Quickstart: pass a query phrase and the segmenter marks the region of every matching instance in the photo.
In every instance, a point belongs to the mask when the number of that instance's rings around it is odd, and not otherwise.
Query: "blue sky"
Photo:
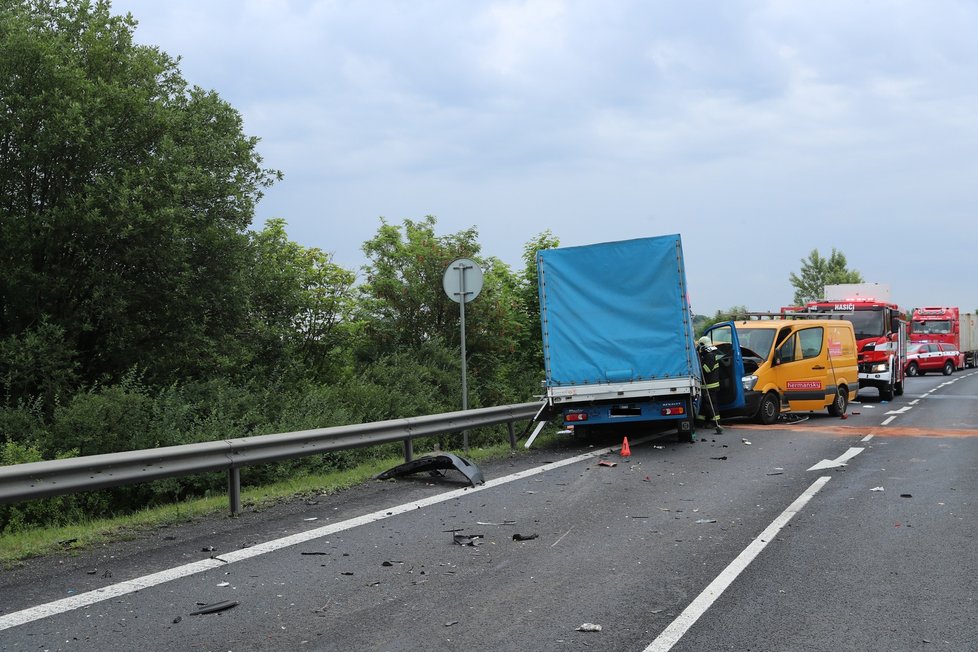
[[[794,290],[787,280],[813,248],[827,256],[836,247],[867,281],[890,284],[893,299],[906,309],[930,304],[978,308],[978,7],[973,0],[803,0],[465,1],[113,0],[114,13],[131,12],[139,22],[135,39],[181,57],[180,68],[188,82],[216,91],[243,114],[246,133],[258,137],[265,163],[286,175],[258,205],[255,228],[271,217],[285,218],[291,240],[332,253],[334,262],[355,271],[365,262],[361,248],[381,224],[435,215],[442,235],[477,226],[483,255],[495,256],[519,270],[524,245],[549,228],[565,246],[672,233],[682,234],[693,310],[707,314],[736,305],[767,311],[790,303]]]

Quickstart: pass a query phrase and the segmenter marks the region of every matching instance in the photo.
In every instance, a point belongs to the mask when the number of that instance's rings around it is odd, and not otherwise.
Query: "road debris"
[[[458,545],[467,546],[477,546],[483,543],[484,535],[480,534],[467,535],[455,533],[453,536],[453,542]]]
[[[870,491],[875,492],[883,492],[885,491],[884,487],[880,486],[879,487],[875,487],[870,489]]]
[[[454,469],[462,473],[474,488],[477,484],[484,484],[484,478],[480,469],[470,461],[450,453],[440,452],[440,453],[424,456],[397,466],[377,475],[374,479],[383,480],[392,479],[403,476],[426,471],[433,477],[445,477],[441,470]]]
[[[698,524],[706,524],[717,523],[716,519],[709,519],[703,518],[705,519],[699,519],[695,522]]]
[[[912,498],[912,494],[906,493],[904,493],[900,495],[900,497],[905,498]]]
[[[598,463],[599,466],[612,467],[616,467],[617,463],[606,460],[600,460]]]
[[[709,459],[714,460],[718,460],[723,461],[728,459],[727,456],[722,456],[718,457],[712,457]]]
[[[515,533],[512,538],[515,541],[527,541],[537,539],[539,535],[535,533],[526,535],[525,534]]]
[[[602,631],[602,627],[600,624],[588,623],[584,623],[578,627],[575,631],[588,632],[598,632]]]
[[[477,521],[476,524],[486,526],[495,526],[512,525],[516,524],[516,520],[505,520],[501,522],[485,522]]]
[[[235,601],[225,601],[207,605],[206,605],[196,611],[190,613],[191,616],[196,615],[201,615],[215,613],[230,609],[239,605],[239,602]]]
[[[742,438],[742,443],[749,446],[750,445],[752,445],[752,443],[745,438]]]

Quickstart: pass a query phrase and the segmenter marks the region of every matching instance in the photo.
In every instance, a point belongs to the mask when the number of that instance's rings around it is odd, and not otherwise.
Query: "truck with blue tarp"
[[[550,415],[561,414],[565,427],[573,425],[578,432],[591,427],[674,421],[681,440],[692,440],[702,383],[702,374],[694,340],[692,317],[688,298],[681,237],[677,234],[537,251],[540,310],[545,368],[546,406]]]

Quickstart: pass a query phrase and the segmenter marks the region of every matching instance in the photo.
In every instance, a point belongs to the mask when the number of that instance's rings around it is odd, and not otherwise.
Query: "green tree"
[[[863,276],[857,271],[848,269],[845,255],[833,248],[829,257],[825,258],[820,255],[817,249],[813,249],[807,258],[801,260],[802,266],[799,274],[791,273],[789,279],[791,285],[795,287],[794,304],[799,306],[811,301],[824,299],[824,285],[863,283]]]
[[[133,44],[134,18],[111,15],[109,1],[63,0],[1,3],[0,12],[0,341],[14,342],[48,323],[59,328],[61,341],[47,343],[58,359],[47,366],[76,371],[80,380],[115,379],[134,365],[147,370],[148,380],[201,375],[222,369],[241,358],[239,330],[246,320],[249,243],[246,231],[263,190],[280,175],[262,167],[256,139],[243,134],[240,114],[215,93],[186,85],[174,59],[157,49]]]
[[[262,373],[290,368],[299,373],[321,378],[331,375],[336,368],[346,362],[352,333],[356,328],[353,318],[355,304],[354,273],[333,263],[330,256],[319,249],[303,247],[288,239],[283,219],[272,219],[267,221],[263,229],[251,235],[254,264],[249,270],[251,311],[248,320],[251,330],[249,334],[258,345],[254,347],[255,362],[261,362]]]
[[[435,234],[436,217],[428,215],[423,221],[404,220],[402,227],[389,224],[383,219],[375,237],[363,244],[363,250],[370,262],[364,267],[365,281],[361,287],[362,294],[361,307],[365,312],[368,341],[374,357],[395,351],[402,347],[412,347],[436,337],[449,341],[459,340],[451,333],[457,326],[459,307],[444,293],[443,282],[444,271],[453,260],[459,258],[476,258],[480,249],[477,230],[473,227],[448,236],[439,236]]]
[[[458,355],[460,344],[460,306],[446,296],[443,286],[444,273],[450,263],[457,258],[470,258],[478,263],[483,272],[483,289],[476,299],[466,304],[466,347],[471,394],[469,405],[494,404],[511,400],[520,391],[519,400],[525,400],[526,393],[518,389],[527,383],[513,380],[514,374],[521,373],[524,360],[522,348],[528,340],[529,321],[524,303],[525,288],[521,277],[495,257],[480,257],[475,227],[444,236],[436,235],[436,218],[428,216],[422,221],[405,220],[401,227],[392,225],[383,220],[376,236],[363,246],[370,262],[364,267],[366,279],[362,286],[361,317],[363,328],[360,350],[360,362],[375,361],[394,353],[425,348],[429,357],[432,346],[447,347]]]
[[[734,306],[724,310],[717,310],[713,317],[699,316],[694,317],[694,327],[697,338],[708,328],[716,323],[742,320],[747,318],[749,312],[747,306]]]

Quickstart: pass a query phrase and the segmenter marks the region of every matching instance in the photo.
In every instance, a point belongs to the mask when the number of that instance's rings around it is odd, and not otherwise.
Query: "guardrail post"
[[[236,516],[240,514],[241,510],[240,472],[239,467],[232,467],[228,473],[228,492],[231,516]]]
[[[413,458],[413,440],[409,438],[403,440],[404,454],[405,458],[405,462],[410,462]]]
[[[511,449],[515,450],[517,446],[516,436],[513,421],[508,421],[507,424]]]

